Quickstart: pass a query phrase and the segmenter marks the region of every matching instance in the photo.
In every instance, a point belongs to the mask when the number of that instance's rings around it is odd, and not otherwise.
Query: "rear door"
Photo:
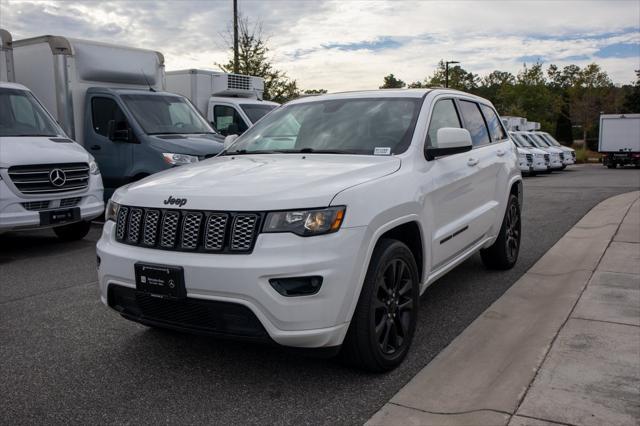
[[[492,144],[491,137],[487,123],[482,113],[480,104],[472,100],[461,98],[457,100],[465,128],[470,132],[473,144],[473,148],[469,155],[466,167],[470,167],[473,171],[473,209],[467,212],[469,229],[465,232],[470,245],[477,243],[487,235],[496,219],[499,202],[496,198],[496,191],[498,172],[496,161],[505,154],[503,146],[501,151],[496,144]]]

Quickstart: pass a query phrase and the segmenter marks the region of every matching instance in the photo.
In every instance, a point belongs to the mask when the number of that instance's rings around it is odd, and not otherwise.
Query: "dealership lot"
[[[523,238],[520,260],[513,270],[506,272],[487,271],[482,267],[479,256],[475,256],[431,287],[423,297],[417,333],[407,360],[400,368],[386,375],[375,376],[354,371],[331,361],[312,359],[280,348],[225,341],[154,330],[126,321],[100,304],[96,285],[95,246],[100,230],[96,227],[84,241],[62,244],[48,231],[0,236],[0,352],[2,357],[0,391],[4,396],[0,417],[6,422],[143,423],[160,422],[183,423],[362,423],[510,286],[556,241],[595,204],[612,195],[638,189],[640,185],[640,171],[632,169],[610,170],[598,165],[589,165],[525,180]]]

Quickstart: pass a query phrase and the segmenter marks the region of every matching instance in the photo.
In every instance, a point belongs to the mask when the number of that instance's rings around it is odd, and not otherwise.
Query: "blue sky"
[[[331,91],[374,88],[381,84],[383,76],[392,73],[408,82],[420,80],[432,73],[440,59],[460,61],[465,69],[481,75],[496,69],[517,73],[525,63],[540,62],[562,66],[572,63],[583,66],[594,61],[602,65],[616,83],[627,83],[635,79],[634,69],[640,69],[640,0],[616,1],[410,1],[239,0],[240,12],[254,22],[260,21],[275,63],[304,88],[325,88]],[[165,55],[167,70],[186,68],[216,68],[216,63],[226,62],[228,55],[224,38],[230,26],[232,0],[164,1],[137,0],[102,1],[0,0],[0,26],[10,31],[16,39],[46,34],[53,34],[118,43],[159,50]]]

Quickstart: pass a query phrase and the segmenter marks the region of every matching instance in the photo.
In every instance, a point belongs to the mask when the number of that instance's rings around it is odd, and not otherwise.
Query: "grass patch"
[[[575,148],[576,154],[576,163],[582,164],[583,163],[596,163],[600,162],[601,154],[597,152],[589,150],[588,148],[583,146]]]

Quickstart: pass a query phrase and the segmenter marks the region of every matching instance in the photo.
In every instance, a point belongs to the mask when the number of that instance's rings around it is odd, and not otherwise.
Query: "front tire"
[[[63,241],[74,241],[82,239],[87,235],[90,229],[91,225],[90,221],[81,221],[74,223],[58,227],[53,228],[54,232],[57,236],[57,237]]]
[[[492,246],[482,250],[480,252],[483,263],[487,268],[503,270],[511,269],[515,264],[517,260],[519,252],[521,235],[521,214],[518,199],[515,195],[511,194],[507,206],[505,214],[498,237]]]
[[[383,239],[377,245],[372,256],[363,286],[341,353],[342,358],[350,364],[362,369],[373,372],[384,372],[396,368],[406,356],[411,344],[416,326],[419,301],[419,279],[415,259],[409,248],[402,242],[391,239]]]

